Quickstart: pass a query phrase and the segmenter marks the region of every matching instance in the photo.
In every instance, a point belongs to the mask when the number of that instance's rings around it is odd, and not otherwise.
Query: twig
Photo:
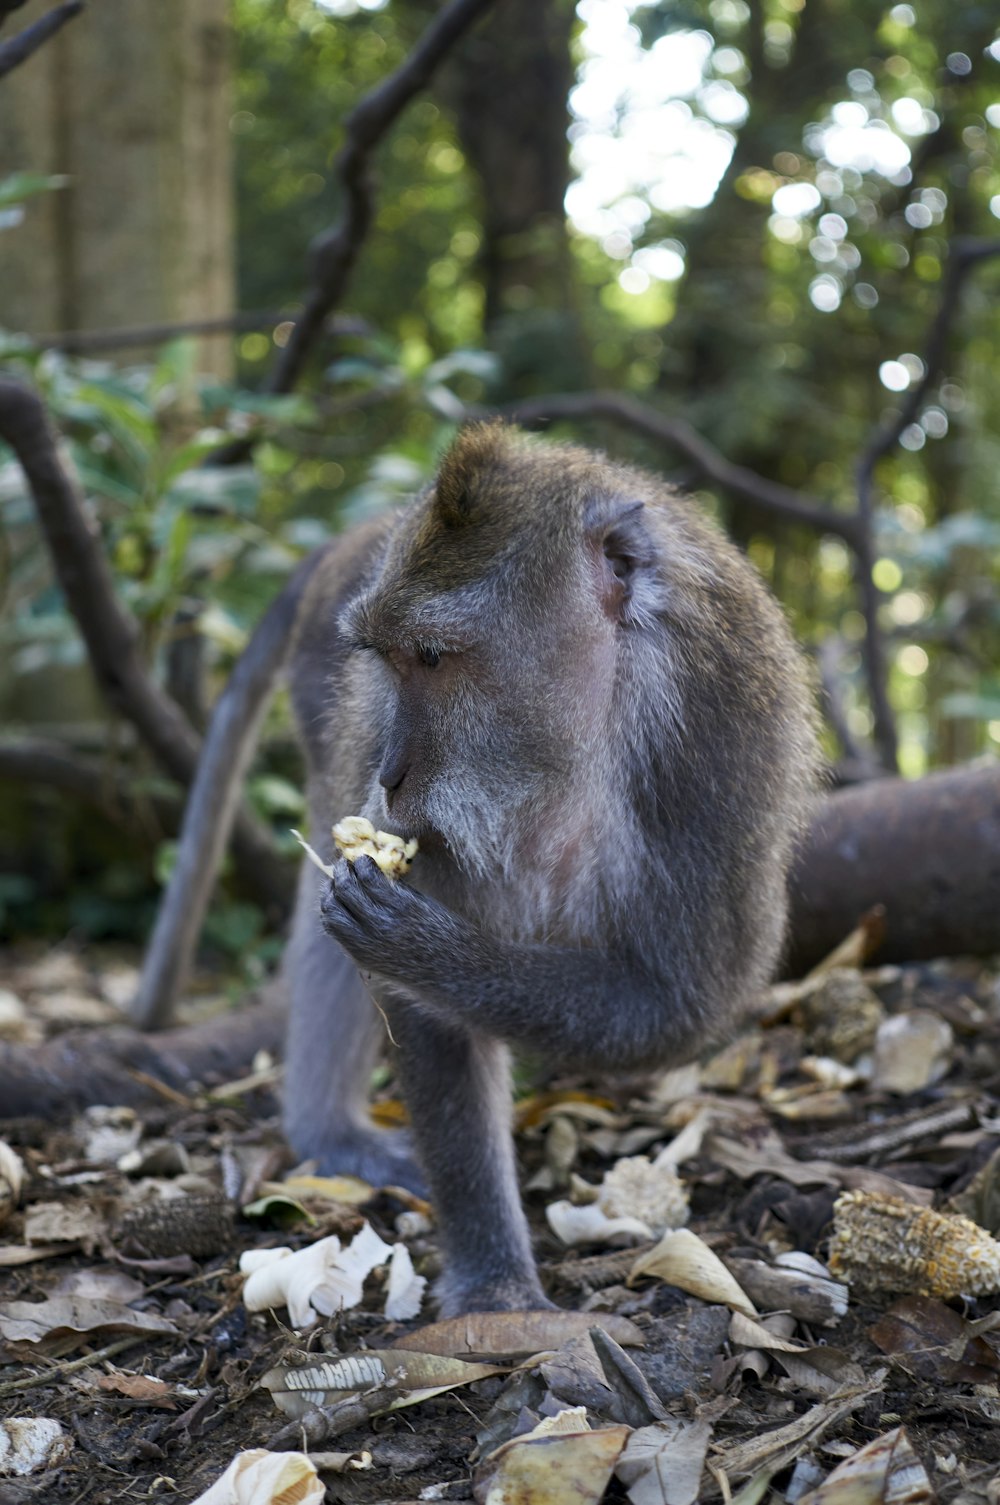
[[[111,706],[133,724],[165,770],[184,785],[192,781],[200,753],[200,741],[178,707],[148,675],[138,650],[140,633],[137,621],[118,601],[111,572],[75,478],[59,459],[57,440],[39,396],[20,384],[0,380],[0,438],[12,448],[25,474],[59,582],[86,643],[90,664],[100,689]],[[264,902],[285,905],[288,870],[263,825],[241,810],[234,835],[242,869]]]
[[[342,297],[372,220],[373,192],[368,163],[372,152],[407,105],[429,82],[440,63],[465,31],[487,10],[494,0],[452,0],[436,16],[403,63],[392,74],[361,100],[345,121],[346,141],[335,163],[343,195],[343,207],[339,220],[316,240],[311,248],[312,284],[302,311],[264,386],[271,393],[286,393],[294,387],[323,324]]]
[[[0,77],[4,76],[25,61],[68,22],[84,9],[83,0],[66,0],[58,6],[5,43],[0,44]],[[17,7],[6,3],[3,9],[8,12]]]
[[[500,415],[529,427],[560,419],[599,418],[609,420],[688,456],[704,474],[728,491],[789,520],[840,537],[854,549],[858,542],[858,524],[854,515],[840,512],[777,482],[770,482],[752,471],[729,461],[683,419],[669,417],[627,395],[608,391],[536,397],[494,411]]]
[[[288,1423],[271,1436],[267,1444],[269,1449],[276,1451],[292,1447],[300,1447],[304,1450],[314,1449],[329,1440],[362,1426],[375,1415],[387,1410],[400,1393],[398,1385],[388,1381],[383,1385],[363,1393],[350,1395],[327,1406],[311,1406],[302,1418]]]
[[[0,1397],[56,1383],[69,1375],[92,1367],[126,1350],[166,1334],[151,1332],[141,1332],[117,1340],[101,1349],[64,1363],[54,1363],[41,1374],[34,1374],[0,1384]]]
[[[163,343],[182,337],[259,331],[294,321],[298,311],[264,311],[237,312],[231,316],[105,329],[64,331],[29,337],[33,346],[44,349],[57,349],[69,353],[95,353]],[[339,315],[324,322],[322,334],[336,336],[362,336],[370,332],[370,325],[358,316]]]

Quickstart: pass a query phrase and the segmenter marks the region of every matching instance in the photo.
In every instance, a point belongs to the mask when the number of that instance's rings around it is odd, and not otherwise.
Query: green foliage
[[[42,193],[60,189],[68,183],[69,179],[61,175],[47,175],[23,171],[5,175],[0,180],[0,231],[12,229],[22,223],[23,213],[21,206],[25,200]]]
[[[148,666],[163,678],[180,631],[196,631],[216,691],[269,599],[302,553],[423,485],[467,405],[488,404],[507,394],[598,387],[620,388],[690,422],[732,460],[840,508],[854,507],[856,461],[878,425],[891,423],[920,372],[956,236],[996,238],[1000,205],[1000,54],[995,13],[978,0],[907,5],[801,0],[654,0],[633,8],[631,22],[647,63],[656,47],[697,32],[706,38],[702,74],[656,106],[648,131],[725,133],[731,155],[707,204],[674,206],[670,165],[642,175],[640,149],[606,172],[601,223],[561,225],[513,225],[515,196],[501,181],[489,203],[471,167],[446,74],[407,110],[375,154],[375,219],[349,288],[349,331],[322,342],[301,393],[275,399],[257,390],[289,326],[237,338],[238,380],[228,385],[199,376],[190,342],[166,345],[151,368],[68,360],[9,339],[0,356],[44,391],[96,515],[122,598],[139,621]],[[878,564],[905,771],[912,773],[1000,746],[1000,501],[998,257],[970,274],[950,333],[944,365],[903,438],[878,464]],[[290,310],[300,305],[309,276],[308,246],[340,212],[335,164],[348,112],[402,60],[435,9],[424,0],[354,7],[350,0],[233,0],[239,64],[231,127],[237,147],[240,293],[243,308]],[[83,673],[80,640],[55,588],[18,469],[0,453],[0,696],[11,727],[101,717]],[[870,730],[852,559],[841,542],[792,529],[704,484],[684,460],[597,423],[579,436],[695,487],[775,587],[807,643],[838,637],[849,724],[859,738]],[[86,934],[143,933],[172,848],[128,853],[48,800],[44,861],[0,886],[0,929],[74,925]],[[287,710],[277,709],[247,791],[257,812],[281,836],[301,819],[300,770],[287,752]],[[212,922],[210,943],[256,972],[272,942],[233,873]],[[485,328],[484,267],[524,257],[570,283],[564,304],[550,308],[528,288]],[[16,232],[19,203],[62,182],[18,173],[0,181],[0,227]],[[623,87],[600,127],[605,141],[633,140],[637,94]],[[897,166],[851,154],[834,129],[874,132],[896,151]],[[225,467],[206,464],[221,443],[252,438],[252,459]],[[605,0],[587,0],[576,39],[584,79],[595,60],[583,31]],[[7,822],[13,847],[26,842],[24,819],[14,810]],[[723,127],[715,116],[722,98],[742,104]],[[516,176],[523,145],[499,142]],[[593,122],[574,121],[576,149]]]

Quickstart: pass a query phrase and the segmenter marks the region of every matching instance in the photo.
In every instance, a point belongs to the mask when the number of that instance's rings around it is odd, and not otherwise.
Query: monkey
[[[812,803],[818,758],[809,678],[780,608],[749,563],[692,501],[652,475],[574,445],[540,442],[496,421],[463,429],[443,459],[435,479],[414,501],[343,536],[302,578],[290,656],[291,697],[305,751],[310,837],[329,864],[332,820],[353,813],[420,845],[410,875],[396,882],[365,857],[337,860],[329,880],[304,862],[285,965],[291,997],[286,1063],[285,1132],[296,1154],[375,1183],[430,1190],[444,1263],[436,1294],[442,1314],[546,1306],[520,1196],[511,1128],[510,1052],[527,1050],[568,1068],[626,1072],[688,1061],[766,984],[783,947],[788,859]],[[413,1142],[371,1124],[366,1092],[387,1022]]]

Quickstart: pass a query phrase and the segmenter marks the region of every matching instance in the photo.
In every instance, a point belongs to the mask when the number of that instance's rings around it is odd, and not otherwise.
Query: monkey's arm
[[[386,878],[369,858],[338,862],[320,903],[324,929],[346,949],[358,965],[399,984],[438,1018],[480,1030],[506,1042],[580,1064],[596,1060],[612,1069],[626,1069],[697,1051],[708,1030],[689,958],[672,969],[667,958],[661,975],[627,958],[591,949],[507,942],[486,933],[426,895]]]

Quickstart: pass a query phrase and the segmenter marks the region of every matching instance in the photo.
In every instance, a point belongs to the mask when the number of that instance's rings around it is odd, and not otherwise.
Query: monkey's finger
[[[382,874],[372,859],[362,856],[353,863],[345,861],[336,865],[331,881],[331,890],[340,905],[357,917],[370,916],[374,905],[383,904],[390,894],[393,885]]]
[[[364,931],[360,920],[345,906],[341,903],[335,894],[328,890],[322,899],[320,905],[320,920],[325,931],[339,941],[348,949],[352,949],[352,943],[359,943],[364,937]]]

